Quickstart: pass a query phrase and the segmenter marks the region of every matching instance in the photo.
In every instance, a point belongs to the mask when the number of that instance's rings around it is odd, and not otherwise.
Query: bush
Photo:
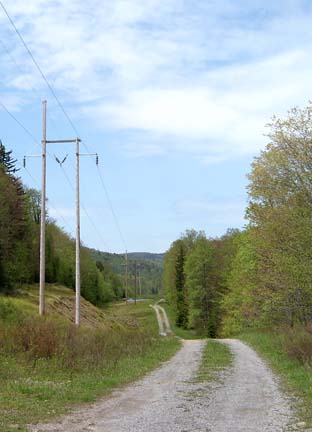
[[[283,345],[286,352],[290,358],[297,360],[300,364],[307,365],[312,367],[312,324],[303,327],[299,326],[291,329],[287,329]]]
[[[59,363],[61,368],[76,370],[83,368],[105,367],[116,363],[120,359],[142,353],[150,343],[152,336],[147,330],[143,330],[137,326],[131,328],[126,326],[117,325],[110,327],[96,328],[82,327],[78,328],[74,325],[46,317],[27,317],[14,321],[0,320],[0,352],[15,356],[19,354],[35,366],[39,359],[53,360]],[[14,307],[9,303],[5,306],[1,306],[0,310],[1,316],[14,315]]]

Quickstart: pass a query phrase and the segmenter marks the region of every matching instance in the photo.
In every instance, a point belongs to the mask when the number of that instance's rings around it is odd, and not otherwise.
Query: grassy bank
[[[68,306],[73,300],[73,292],[59,287],[48,287],[48,308],[50,315],[46,318],[37,317],[35,295],[31,287],[19,297],[8,299],[0,296],[0,432],[26,431],[26,424],[49,419],[66,412],[74,405],[93,401],[116,386],[129,382],[141,376],[172,356],[180,344],[176,338],[159,338],[158,327],[154,311],[146,303],[112,305],[104,312],[83,301],[84,324],[78,331],[72,324],[72,311]]]
[[[312,427],[312,366],[300,359],[300,348],[298,339],[299,337],[299,331],[278,331],[246,332],[238,337],[245,342],[258,351],[263,358],[267,359],[270,365],[275,372],[282,377],[282,382],[286,390],[300,398],[302,402],[296,404],[300,418],[306,422],[309,427]],[[297,352],[294,356],[292,353],[291,348]],[[310,349],[312,347],[310,342]],[[292,335],[293,332],[295,336]]]
[[[197,377],[199,381],[207,381],[217,379],[221,372],[225,369],[231,366],[233,358],[231,351],[228,346],[219,342],[215,340],[209,339],[205,346],[201,363],[198,373]]]

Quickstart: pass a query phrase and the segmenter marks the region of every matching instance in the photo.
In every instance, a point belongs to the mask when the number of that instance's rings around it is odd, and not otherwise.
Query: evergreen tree
[[[187,294],[186,290],[184,269],[185,261],[185,253],[183,241],[179,240],[177,243],[177,254],[175,266],[175,281],[176,295],[177,309],[176,324],[180,327],[187,328],[188,324],[188,309]]]
[[[16,164],[17,160],[12,157],[12,151],[6,151],[5,147],[0,139],[0,167],[2,167],[3,168],[5,173],[11,175],[9,176],[14,176],[14,174],[19,170],[16,168]]]

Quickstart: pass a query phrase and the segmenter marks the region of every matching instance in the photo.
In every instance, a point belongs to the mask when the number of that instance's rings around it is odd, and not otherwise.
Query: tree
[[[37,190],[32,188],[25,188],[25,191],[29,206],[29,210],[31,217],[31,218],[36,225],[39,225],[41,220],[41,195],[40,191]]]
[[[215,276],[213,269],[214,257],[214,250],[212,242],[203,237],[197,240],[187,259],[185,267],[186,280],[187,290],[189,294],[190,316],[190,323],[191,327],[196,329],[201,332],[210,337],[215,337],[217,333],[218,323],[218,311],[219,295],[217,291],[217,286]]]
[[[185,264],[185,247],[182,240],[178,240],[175,245],[177,249],[175,265],[175,278],[176,300],[176,310],[177,308],[176,324],[180,327],[187,328],[188,324],[189,315],[187,294],[185,282],[184,266]]]
[[[18,169],[16,168],[16,164],[17,160],[12,157],[12,151],[6,151],[5,147],[0,139],[0,167],[2,167],[5,173],[9,174],[10,176],[14,176]]]
[[[293,325],[297,322],[310,322],[312,317],[312,194],[312,106],[302,109],[296,108],[290,111],[286,119],[273,119],[269,136],[271,141],[263,152],[253,162],[251,172],[249,176],[249,205],[247,211],[251,227],[250,235],[257,255],[258,265],[257,273],[258,285],[255,296],[255,301],[262,304],[262,315],[267,318],[268,322],[280,322]]]

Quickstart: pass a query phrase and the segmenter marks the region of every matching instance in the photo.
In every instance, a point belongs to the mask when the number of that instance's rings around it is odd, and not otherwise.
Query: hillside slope
[[[134,287],[135,263],[137,264],[138,286],[142,288],[139,290],[143,296],[153,295],[161,293],[162,289],[163,262],[164,254],[158,254],[143,252],[134,252],[132,253],[128,253],[128,259],[129,281],[130,293],[133,297]],[[105,252],[93,249],[88,249],[94,261],[109,265],[115,273],[124,279],[125,275],[125,255]]]
[[[173,355],[180,344],[175,338],[161,338],[158,334],[158,326],[155,314],[147,301],[136,305],[120,303],[111,304],[106,309],[100,309],[83,299],[81,304],[82,324],[78,330],[73,324],[74,310],[74,294],[72,290],[59,286],[47,285],[46,297],[47,301],[47,317],[38,317],[38,286],[24,286],[15,297],[0,296],[0,432],[27,431],[27,424],[43,421],[66,412],[74,405],[92,401],[114,387],[137,378]]]

